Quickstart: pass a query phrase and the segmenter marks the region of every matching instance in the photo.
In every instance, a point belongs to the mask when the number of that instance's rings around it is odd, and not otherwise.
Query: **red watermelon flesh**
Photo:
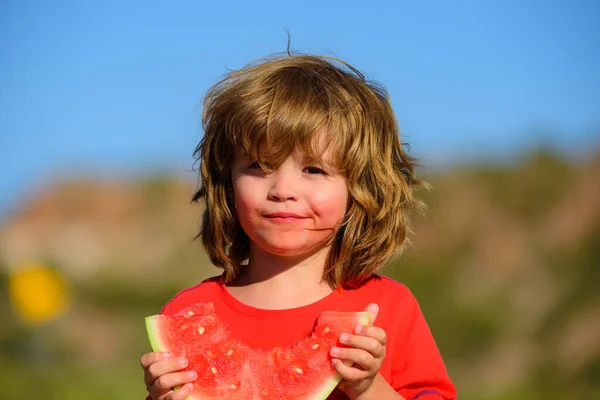
[[[331,365],[330,348],[339,345],[339,335],[343,332],[352,332],[356,325],[368,325],[370,315],[366,312],[325,312],[320,315],[311,334],[291,347],[277,347],[268,351],[251,348],[230,335],[226,326],[215,314],[212,303],[200,303],[187,308],[173,316],[155,315],[146,318],[147,331],[153,350],[169,352],[175,356],[186,356],[189,362],[187,370],[195,370],[198,375],[193,393],[189,396],[189,400],[235,399],[240,400],[286,399],[291,400],[326,399],[341,380]]]

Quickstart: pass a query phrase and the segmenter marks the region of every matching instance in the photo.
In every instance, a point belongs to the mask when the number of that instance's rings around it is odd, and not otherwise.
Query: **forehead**
[[[309,136],[296,138],[291,135],[276,142],[271,146],[267,145],[262,141],[255,143],[250,142],[245,146],[235,148],[235,159],[252,159],[272,165],[278,165],[290,157],[304,161],[308,160],[332,163],[338,158],[337,154],[341,150],[339,145],[332,141],[326,128],[321,128]]]

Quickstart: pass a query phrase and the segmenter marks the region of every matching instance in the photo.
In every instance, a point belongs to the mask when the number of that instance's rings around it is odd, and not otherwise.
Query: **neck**
[[[288,280],[290,284],[306,283],[320,283],[327,255],[328,248],[322,248],[310,254],[296,257],[272,254],[261,249],[256,246],[252,246],[250,253],[249,262],[244,270],[243,279],[245,284],[251,284],[273,280],[277,280],[281,284]]]
[[[323,248],[308,256],[297,257],[276,255],[253,246],[250,251],[249,264],[243,268],[243,272],[239,279],[230,285],[231,292],[240,300],[256,307],[265,308],[291,308],[306,305],[319,300],[324,297],[332,291],[330,287],[322,281],[323,270],[329,248]]]

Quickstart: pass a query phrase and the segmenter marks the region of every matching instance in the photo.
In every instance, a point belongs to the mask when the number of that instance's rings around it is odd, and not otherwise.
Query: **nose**
[[[271,176],[272,181],[268,193],[268,199],[277,202],[290,201],[295,201],[298,199],[299,183],[292,172],[279,170]]]

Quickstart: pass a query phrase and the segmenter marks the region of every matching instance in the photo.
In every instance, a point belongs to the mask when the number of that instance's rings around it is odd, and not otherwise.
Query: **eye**
[[[260,162],[256,161],[256,162],[249,163],[247,169],[250,173],[259,174],[268,174],[272,172],[272,169],[270,165],[262,163],[262,165]]]
[[[326,172],[322,169],[317,167],[311,166],[305,168],[305,171],[310,174],[326,174]]]

